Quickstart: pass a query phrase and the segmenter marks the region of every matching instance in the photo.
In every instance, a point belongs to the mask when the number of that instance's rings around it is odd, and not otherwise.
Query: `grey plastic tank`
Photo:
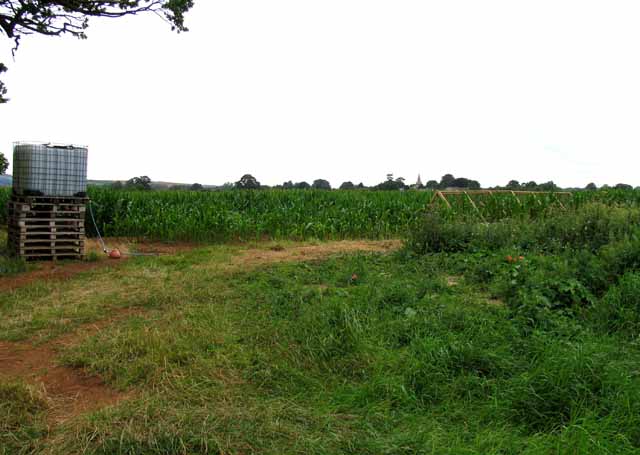
[[[70,145],[59,145],[28,143],[14,143],[13,156],[13,190],[15,194],[22,195],[62,197],[85,196],[87,183],[87,161],[88,151],[86,147]]]

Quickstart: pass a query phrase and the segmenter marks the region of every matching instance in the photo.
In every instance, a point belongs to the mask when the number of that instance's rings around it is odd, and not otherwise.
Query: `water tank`
[[[13,153],[13,190],[15,194],[22,195],[61,197],[86,196],[87,159],[88,151],[86,147],[70,145],[60,145],[29,143],[15,143]]]

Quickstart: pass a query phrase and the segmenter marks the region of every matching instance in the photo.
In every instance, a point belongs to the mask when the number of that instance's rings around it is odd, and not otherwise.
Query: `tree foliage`
[[[240,189],[248,189],[246,190],[260,189],[260,183],[255,177],[250,174],[246,174],[241,177],[239,181],[235,182],[235,188]]]
[[[172,30],[179,32],[187,30],[184,23],[184,15],[193,5],[193,0],[112,0],[108,1],[94,0],[0,0],[0,33],[14,41],[14,51],[18,48],[21,39],[24,35],[37,34],[52,36],[71,35],[85,40],[90,18],[95,17],[115,18],[144,13],[153,13],[161,17],[171,25]],[[4,84],[0,81],[0,103],[8,101],[5,97],[6,91]],[[0,63],[0,73],[6,71],[6,67]]]
[[[151,179],[147,176],[142,176],[138,177],[134,177],[128,180],[125,185],[125,188],[129,189],[142,190],[151,190]]]
[[[438,185],[439,189],[455,188],[480,189],[480,183],[475,180],[464,178],[465,177],[456,178],[451,174],[445,174]],[[431,183],[432,182],[427,182],[427,188]]]
[[[9,163],[6,157],[0,151],[0,175],[1,175],[5,174],[8,168],[9,164]]]
[[[405,183],[405,179],[402,177],[398,177],[394,179],[394,177],[392,173],[386,175],[386,181],[383,182],[373,187],[378,190],[400,190],[406,187]]]
[[[451,174],[446,174],[442,176],[439,186],[441,189],[445,189],[453,186],[454,180],[455,182],[455,177]]]
[[[322,179],[315,179],[312,185],[312,188],[316,189],[327,190],[331,190],[331,186],[329,182],[329,181]]]

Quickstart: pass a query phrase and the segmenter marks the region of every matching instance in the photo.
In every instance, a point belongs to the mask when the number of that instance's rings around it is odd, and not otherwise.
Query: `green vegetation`
[[[7,250],[7,232],[0,230],[0,277],[17,274],[27,270],[27,264],[23,260],[9,256]]]
[[[47,404],[38,393],[22,382],[6,382],[0,381],[0,454],[5,455],[27,453],[32,453],[37,444],[37,440],[45,436],[44,413]]]
[[[0,340],[51,341],[88,323],[113,318],[99,330],[59,346],[60,363],[96,374],[129,397],[115,406],[79,415],[43,434],[42,414],[48,412],[23,384],[0,382],[0,409],[28,409],[14,412],[24,423],[5,428],[7,452],[154,454],[178,453],[283,454],[545,454],[640,453],[640,345],[640,209],[631,193],[591,191],[592,196],[574,195],[564,211],[551,201],[543,211],[496,211],[490,224],[472,213],[456,218],[451,211],[418,212],[405,226],[409,233],[405,248],[392,254],[360,253],[304,262],[267,263],[263,258],[270,252],[286,253],[296,243],[260,244],[260,250],[247,253],[242,245],[212,245],[170,256],[134,258],[116,268],[97,269],[61,282],[42,282],[0,296]],[[248,202],[246,214],[284,203],[283,192],[232,191],[225,193],[136,193],[131,205],[157,200],[177,208],[179,200]],[[354,192],[291,191],[293,199],[333,207],[326,201],[354,201]],[[383,200],[390,194],[362,192],[362,201]],[[393,197],[418,197],[408,192]],[[58,303],[47,306],[52,294]]]
[[[99,226],[106,236],[138,236],[166,240],[224,241],[263,239],[296,239],[385,238],[404,235],[423,210],[428,200],[428,194],[416,192],[394,193],[381,192],[298,190],[236,191],[204,192],[180,191],[150,192],[130,192],[95,188],[90,192]]]
[[[355,190],[323,191],[319,190],[203,191],[172,190],[162,191],[128,191],[94,186],[89,193],[100,230],[107,236],[143,237],[154,240],[216,242],[264,239],[306,239],[387,238],[405,236],[421,223],[422,216],[433,195],[432,191],[371,191]],[[520,195],[516,198],[510,193],[473,196],[476,207],[463,195],[449,197],[450,209],[439,199],[435,205],[447,221],[497,221],[505,219],[554,217],[564,212],[562,206],[572,210],[594,201],[616,207],[636,207],[640,205],[640,190],[606,190],[577,192],[571,195]],[[0,220],[6,222],[5,208],[11,189],[0,189]],[[91,219],[86,219],[89,233],[94,234]]]

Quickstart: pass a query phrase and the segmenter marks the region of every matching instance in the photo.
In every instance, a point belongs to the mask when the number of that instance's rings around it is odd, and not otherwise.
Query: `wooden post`
[[[473,200],[470,196],[465,190],[464,193],[467,198],[480,217],[483,221],[483,222],[487,222],[486,221],[482,214],[476,205]]]
[[[449,209],[453,209],[452,208],[449,202],[446,198],[441,191],[437,191],[437,195],[443,200]]]

